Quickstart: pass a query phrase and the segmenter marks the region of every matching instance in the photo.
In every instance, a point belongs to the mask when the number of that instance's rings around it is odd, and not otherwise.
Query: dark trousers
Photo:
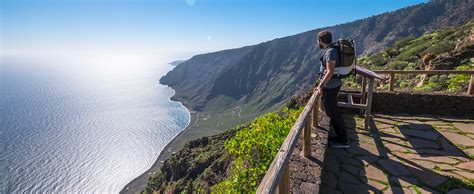
[[[341,143],[345,143],[348,142],[347,132],[345,126],[344,121],[341,115],[338,111],[337,98],[339,90],[340,92],[340,87],[335,87],[337,88],[323,88],[322,100],[326,113],[330,118],[330,124],[334,127],[337,137],[336,136],[337,141]]]

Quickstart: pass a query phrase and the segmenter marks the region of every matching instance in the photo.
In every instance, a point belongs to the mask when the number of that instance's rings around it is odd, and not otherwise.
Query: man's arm
[[[332,77],[335,71],[335,69],[336,61],[334,60],[330,60],[332,61],[328,61],[326,65],[326,71],[327,71],[324,76],[322,80],[318,86],[317,86],[316,90],[319,90],[320,93],[322,93],[322,87],[326,85]]]

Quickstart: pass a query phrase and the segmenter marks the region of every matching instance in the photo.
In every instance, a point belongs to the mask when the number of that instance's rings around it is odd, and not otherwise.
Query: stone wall
[[[387,114],[424,114],[448,116],[467,118],[474,118],[474,96],[470,96],[461,94],[451,94],[417,93],[386,92],[380,91],[378,92],[374,92],[373,97],[372,112]]]

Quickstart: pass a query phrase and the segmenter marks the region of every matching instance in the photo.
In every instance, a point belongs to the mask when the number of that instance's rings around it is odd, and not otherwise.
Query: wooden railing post
[[[310,156],[311,156],[311,129],[312,125],[309,118],[308,118],[304,127],[303,136],[303,156],[307,158]]]
[[[281,194],[289,194],[290,192],[290,182],[289,167],[287,166],[284,170],[284,171],[280,180],[276,193]]]
[[[471,74],[470,76],[470,80],[468,88],[467,95],[473,95],[474,85],[473,87],[474,83],[474,74]]]
[[[394,87],[395,74],[394,73],[390,73],[389,80],[389,91],[393,91]]]
[[[319,118],[319,113],[318,115],[319,109],[319,102],[320,102],[319,98],[317,98],[314,103],[312,110],[312,125],[313,127],[317,127],[318,126]]]
[[[368,87],[368,92],[367,103],[365,113],[365,130],[368,130],[370,123],[371,116],[369,115],[371,114],[372,98],[374,82],[374,79],[370,77]]]

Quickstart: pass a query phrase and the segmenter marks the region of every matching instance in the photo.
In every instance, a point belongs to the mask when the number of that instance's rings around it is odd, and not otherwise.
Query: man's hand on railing
[[[315,92],[319,92],[320,96],[321,95],[323,91],[321,86],[319,85],[315,87],[313,91],[313,94]]]

